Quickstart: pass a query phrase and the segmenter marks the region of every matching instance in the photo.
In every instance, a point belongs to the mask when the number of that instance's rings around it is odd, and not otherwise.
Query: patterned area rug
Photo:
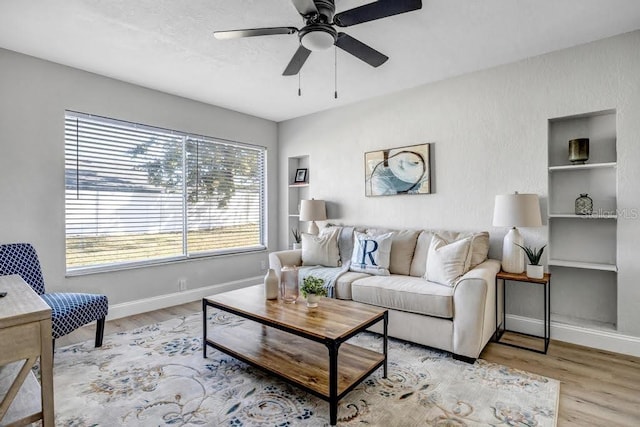
[[[218,426],[328,426],[328,403],[213,349],[208,350],[208,359],[203,359],[201,349],[201,313],[105,337],[102,349],[94,349],[92,340],[56,350],[54,371],[56,426]],[[339,426],[552,426],[556,423],[559,382],[554,380],[479,360],[473,365],[453,360],[450,355],[400,341],[389,339],[389,377],[383,380],[380,369],[340,401]],[[222,313],[209,312],[211,327],[233,327],[244,320]],[[364,332],[350,342],[377,350],[381,349],[381,336]]]

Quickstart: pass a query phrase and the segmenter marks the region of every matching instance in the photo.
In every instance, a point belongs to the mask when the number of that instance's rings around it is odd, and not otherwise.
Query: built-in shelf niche
[[[294,242],[293,235],[291,229],[297,229],[300,231],[305,227],[306,223],[299,221],[299,205],[301,200],[309,198],[310,177],[309,168],[309,156],[307,155],[288,157],[288,185],[287,190],[288,222],[288,247],[290,248]],[[301,183],[295,183],[297,169],[307,168],[306,181]]]
[[[598,112],[559,118],[549,120],[548,147],[548,190],[549,270],[552,275],[551,298],[552,321],[600,330],[615,330],[617,321],[617,179],[616,114],[614,110]],[[589,160],[584,164],[571,164],[568,158],[568,144],[571,139],[589,138]],[[593,215],[575,215],[575,199],[586,192],[593,201]]]

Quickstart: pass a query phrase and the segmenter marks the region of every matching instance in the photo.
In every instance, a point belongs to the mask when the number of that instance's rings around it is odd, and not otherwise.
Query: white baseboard
[[[138,300],[112,305],[109,308],[109,313],[106,320],[111,320],[169,307],[199,300],[206,296],[254,285],[263,281],[263,276],[250,278],[204,287]]]
[[[557,340],[608,351],[640,357],[640,338],[621,334],[615,332],[588,328],[551,321],[551,338]],[[544,325],[543,321],[539,319],[535,319],[513,315],[506,315],[507,329],[534,335],[543,335]]]

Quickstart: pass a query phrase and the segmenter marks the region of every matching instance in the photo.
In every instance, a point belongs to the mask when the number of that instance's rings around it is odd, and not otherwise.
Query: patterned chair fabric
[[[32,245],[24,243],[10,244],[0,245],[0,275],[8,275],[17,274],[21,276],[23,280],[31,286],[52,309],[52,320],[53,340],[69,333],[78,328],[96,320],[98,321],[96,332],[96,347],[101,347],[104,328],[104,320],[108,312],[108,300],[105,295],[80,293],[46,293],[40,265],[36,252]]]

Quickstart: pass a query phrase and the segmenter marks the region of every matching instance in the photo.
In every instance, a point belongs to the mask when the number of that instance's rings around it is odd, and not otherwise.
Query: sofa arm
[[[299,266],[302,264],[301,253],[301,249],[297,249],[293,250],[288,250],[273,252],[269,254],[269,268],[274,269],[279,280],[282,267],[286,265],[293,266]]]
[[[454,324],[453,345],[454,353],[476,359],[495,331],[495,276],[500,270],[500,261],[488,259],[468,272],[459,280],[454,289]]]

